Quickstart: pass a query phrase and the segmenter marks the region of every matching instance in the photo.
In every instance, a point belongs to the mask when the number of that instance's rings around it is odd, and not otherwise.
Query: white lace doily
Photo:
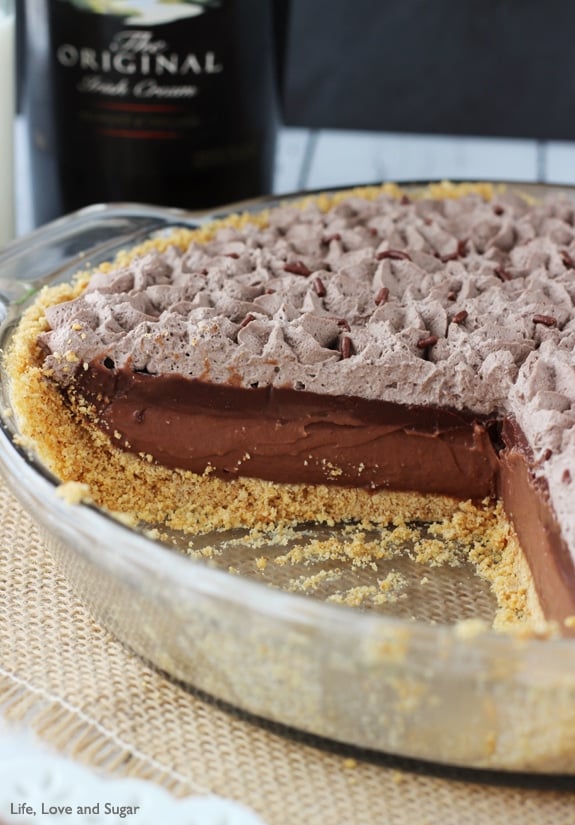
[[[189,797],[179,800],[152,783],[134,779],[119,780],[104,778],[69,760],[47,752],[20,736],[4,735],[0,739],[0,821],[17,825],[128,825],[264,825],[261,819],[243,806],[217,796]]]

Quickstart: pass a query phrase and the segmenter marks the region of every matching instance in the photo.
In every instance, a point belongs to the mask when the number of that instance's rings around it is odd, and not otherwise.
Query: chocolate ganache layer
[[[47,330],[40,335],[44,373],[69,399],[89,401],[99,424],[119,447],[153,457],[160,464],[228,477],[249,476],[274,481],[413,490],[476,499],[500,494],[519,535],[539,588],[547,575],[562,592],[560,615],[575,612],[575,203],[559,193],[534,204],[514,193],[411,199],[382,192],[365,196],[350,195],[323,205],[318,200],[272,209],[264,220],[240,220],[146,253],[94,275],[75,299],[53,304],[46,309]],[[554,616],[552,587],[546,602]]]
[[[202,473],[209,467],[219,477],[247,476],[285,483],[332,484],[438,493],[464,498],[481,499],[495,494],[496,455],[485,427],[469,414],[437,408],[411,407],[353,397],[327,396],[285,388],[243,388],[186,379],[179,375],[156,376],[111,368],[100,361],[77,375],[75,389],[97,409],[97,422],[126,450],[149,455],[165,466],[178,467]]]
[[[498,470],[498,493],[502,500],[508,516],[513,524],[530,569],[544,616],[560,620],[575,614],[575,568],[573,560],[550,500],[547,482],[533,472],[533,455],[524,435],[514,419],[508,418],[503,422],[502,437],[505,448],[500,454],[500,462]]]

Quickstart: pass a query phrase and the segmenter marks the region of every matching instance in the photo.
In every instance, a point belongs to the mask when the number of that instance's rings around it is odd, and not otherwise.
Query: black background
[[[283,117],[286,125],[319,128],[337,128],[403,132],[507,136],[547,139],[575,139],[575,7],[566,0],[292,0],[283,95]]]

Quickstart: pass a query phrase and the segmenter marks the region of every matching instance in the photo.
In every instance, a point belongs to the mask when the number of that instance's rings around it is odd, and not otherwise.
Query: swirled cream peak
[[[271,211],[267,226],[224,227],[207,243],[192,242],[184,252],[174,246],[163,253],[153,252],[111,272],[95,274],[81,297],[46,310],[50,329],[40,341],[48,353],[44,364],[58,382],[67,383],[80,365],[96,358],[114,365],[155,374],[170,373],[251,387],[271,384],[336,395],[351,395],[402,403],[439,405],[481,413],[509,412],[510,405],[531,408],[549,421],[573,408],[573,382],[562,373],[573,374],[575,338],[575,236],[573,203],[557,195],[533,206],[514,194],[504,194],[489,202],[474,194],[456,200],[400,200],[384,194],[372,201],[352,196],[325,212],[314,206],[284,206]],[[542,396],[536,378],[557,349],[562,352],[562,366],[551,370]]]

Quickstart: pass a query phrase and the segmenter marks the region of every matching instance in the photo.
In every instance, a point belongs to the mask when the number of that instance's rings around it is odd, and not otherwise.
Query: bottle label
[[[237,105],[234,99],[234,46],[230,21],[230,0],[201,0],[174,2],[143,0],[53,0],[50,4],[50,35],[54,98],[62,126],[59,139],[73,148],[74,142],[102,138],[159,140],[165,142],[186,140],[196,145],[217,141],[234,121]]]
[[[40,38],[47,41],[47,50],[36,49],[34,30],[29,36],[33,64],[30,72],[28,121],[41,188],[60,192],[60,211],[69,211],[87,203],[127,200],[200,208],[256,196],[270,190],[276,121],[270,0],[100,0],[42,0],[46,16],[38,21]]]
[[[189,20],[220,6],[219,1],[208,4],[195,3],[141,3],[129,13],[126,3],[112,1],[102,6],[115,16],[122,26],[117,31],[111,32],[109,42],[100,37],[94,43],[94,34],[78,28],[67,41],[62,30],[55,48],[56,61],[60,69],[74,71],[77,94],[124,99],[132,98],[153,101],[180,100],[195,98],[201,90],[200,80],[203,76],[221,73],[224,67],[214,47],[192,52],[182,45],[181,29],[174,28],[166,34],[165,26],[180,21]],[[90,4],[79,0],[63,0],[70,5],[80,9],[90,8]]]

